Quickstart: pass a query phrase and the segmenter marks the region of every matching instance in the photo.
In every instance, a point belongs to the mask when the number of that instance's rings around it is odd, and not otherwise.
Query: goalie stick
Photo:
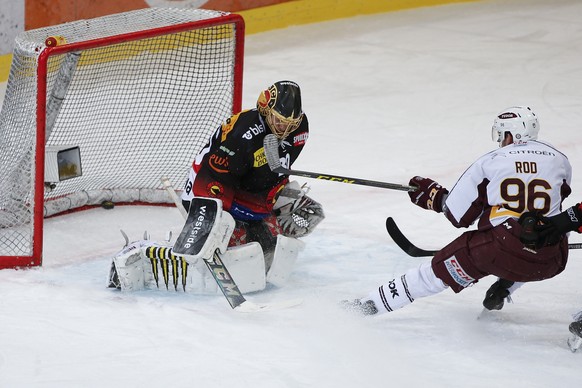
[[[403,234],[398,227],[392,217],[388,217],[386,220],[386,228],[388,233],[397,245],[407,254],[412,257],[421,257],[434,256],[439,250],[427,250],[419,248],[411,242]],[[568,249],[582,249],[582,243],[572,243],[568,244]]]
[[[417,187],[384,182],[375,181],[357,178],[348,177],[304,171],[288,169],[282,166],[278,149],[279,145],[279,139],[273,134],[269,134],[265,136],[263,143],[265,153],[267,161],[271,170],[274,172],[287,175],[292,175],[331,181],[352,184],[397,190],[404,191],[416,191]]]
[[[221,259],[218,250],[214,252],[213,257],[204,260],[204,262],[220,289],[232,308],[236,311],[241,312],[251,312],[275,310],[296,306],[302,303],[302,299],[297,299],[278,302],[273,303],[259,304],[248,301],[242,294]],[[185,220],[187,219],[188,215],[182,205],[168,178],[162,176],[161,181],[165,189]]]

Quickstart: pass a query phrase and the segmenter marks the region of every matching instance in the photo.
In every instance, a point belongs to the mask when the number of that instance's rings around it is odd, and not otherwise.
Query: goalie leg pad
[[[137,291],[145,289],[152,289],[181,290],[197,294],[217,294],[221,292],[215,280],[203,261],[199,260],[193,265],[173,253],[171,248],[151,241],[143,240],[129,244],[112,258],[107,287],[119,289],[123,291]],[[244,293],[263,290],[266,286],[265,265],[262,248],[259,243],[254,242],[240,246],[230,248],[220,257],[240,289]]]
[[[217,248],[222,253],[226,252],[227,246],[235,226],[235,221],[229,213],[222,211],[222,201],[212,198],[195,197],[191,202],[187,219],[180,235],[177,239],[173,248],[173,252],[178,255],[182,256],[189,262],[194,264],[200,259],[210,260]]]
[[[222,261],[242,293],[254,292],[262,290],[266,287],[265,267],[262,248],[259,243],[255,242],[229,248],[221,257]],[[220,289],[211,273],[202,260],[198,260],[195,265],[190,265],[190,269],[185,280],[185,291],[190,293],[212,295],[221,293]]]
[[[273,261],[267,274],[267,281],[277,287],[282,287],[287,281],[289,276],[292,271],[300,251],[304,250],[305,243],[297,239],[284,236],[285,235],[277,235],[277,242],[273,257]]]
[[[144,289],[146,286],[146,273],[149,269],[149,266],[142,254],[142,249],[143,241],[137,241],[126,246],[112,258],[108,281],[108,287],[120,289],[122,291],[135,291]]]
[[[262,248],[258,242],[252,242],[247,244],[229,248],[221,257],[224,264],[227,268],[242,293],[254,292],[262,290],[266,287],[265,262]]]

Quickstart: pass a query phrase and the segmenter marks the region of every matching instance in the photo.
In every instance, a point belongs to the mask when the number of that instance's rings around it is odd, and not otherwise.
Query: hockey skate
[[[376,306],[373,301],[369,300],[363,303],[362,303],[360,299],[356,299],[354,300],[344,300],[340,302],[341,307],[346,310],[355,312],[365,316],[370,315],[374,315],[378,313],[378,310]]]
[[[486,295],[483,301],[483,305],[485,309],[490,310],[501,310],[503,307],[506,298],[511,303],[510,293],[508,289],[514,284],[514,282],[502,279],[500,279],[492,284],[490,288],[487,290]]]
[[[576,352],[582,345],[582,316],[580,319],[573,322],[569,326],[569,330],[571,335],[567,342],[569,347],[572,352]]]

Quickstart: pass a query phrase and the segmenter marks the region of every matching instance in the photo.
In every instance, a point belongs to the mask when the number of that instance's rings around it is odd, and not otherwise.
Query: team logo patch
[[[304,145],[308,137],[308,132],[305,132],[298,134],[293,137],[293,142],[294,146]]]
[[[461,266],[455,256],[453,256],[444,261],[445,266],[447,270],[455,282],[465,288],[471,284],[476,280],[468,275],[465,271]]]
[[[260,113],[265,117],[273,107],[277,99],[277,89],[275,85],[273,85],[268,89],[263,91],[259,96],[257,103],[258,108]]]
[[[221,142],[225,141],[228,135],[233,129],[235,124],[239,117],[240,113],[237,114],[227,119],[225,123],[222,124],[221,129]]]
[[[263,146],[261,148],[254,153],[254,159],[253,166],[254,168],[258,168],[268,163],[267,162],[267,161]]]
[[[206,186],[206,190],[207,192],[211,197],[221,199],[224,195],[224,188],[223,186],[220,182],[214,181],[212,182],[211,182]]]

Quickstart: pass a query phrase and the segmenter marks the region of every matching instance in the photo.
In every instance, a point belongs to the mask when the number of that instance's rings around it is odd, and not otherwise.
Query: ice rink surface
[[[285,310],[252,314],[234,313],[222,296],[206,296],[154,290],[123,294],[104,288],[111,257],[123,244],[120,228],[138,240],[146,229],[154,239],[162,239],[169,229],[178,235],[183,223],[177,209],[153,207],[117,207],[112,210],[97,209],[46,220],[44,266],[32,270],[0,270],[0,387],[247,387],[452,387],[579,387],[582,354],[571,354],[566,345],[571,314],[582,308],[582,250],[572,250],[567,270],[551,280],[526,285],[514,295],[514,303],[484,319],[478,319],[485,291],[495,279],[487,278],[456,296],[451,290],[419,301],[401,311],[367,319],[344,312],[336,304],[342,299],[359,297],[427,259],[406,257],[383,230],[386,216],[393,216],[409,238],[423,248],[439,248],[461,233],[440,215],[414,207],[404,192],[297,178],[310,184],[312,197],[323,204],[327,218],[313,234],[304,239],[307,244],[286,287],[247,295],[248,299],[259,303],[303,297],[303,305]],[[303,105],[311,125],[311,138],[294,168],[403,184],[416,174],[430,177],[450,188],[469,164],[498,145],[489,138],[494,115],[510,105],[530,105],[538,115],[541,127],[540,136],[568,155],[574,168],[573,195],[564,202],[567,207],[581,200],[582,112],[582,3],[576,0],[507,0],[451,5],[354,18],[278,30],[246,37],[243,107],[253,107],[260,90],[277,80],[292,79],[302,85]],[[574,234],[570,242],[581,242],[582,237]]]

